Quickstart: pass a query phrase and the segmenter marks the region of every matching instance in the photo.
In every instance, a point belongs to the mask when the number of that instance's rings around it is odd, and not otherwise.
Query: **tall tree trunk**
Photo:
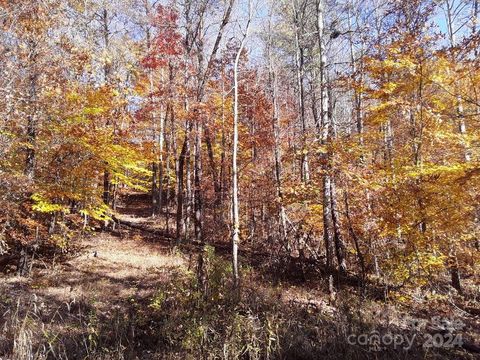
[[[310,177],[307,148],[307,131],[306,127],[305,104],[304,73],[304,64],[305,60],[304,55],[304,49],[301,43],[301,38],[303,35],[303,29],[301,16],[303,16],[303,12],[299,7],[297,0],[294,0],[293,4],[294,8],[295,38],[296,54],[295,61],[296,59],[296,68],[297,80],[298,94],[299,120],[301,125],[302,133],[301,165],[300,167],[301,177],[303,182],[309,181]]]
[[[271,95],[272,109],[273,110],[272,117],[272,130],[274,142],[274,153],[273,151],[274,158],[275,170],[276,192],[279,209],[279,228],[280,240],[283,245],[287,246],[287,250],[290,251],[289,246],[287,243],[287,228],[286,213],[283,200],[282,181],[282,164],[280,142],[279,108],[277,94],[277,78],[272,51],[272,39],[271,35],[272,31],[271,26],[272,14],[270,14],[268,52],[269,74],[269,86]],[[264,209],[262,206],[262,214],[264,214]]]
[[[333,248],[332,233],[331,225],[332,221],[331,214],[331,200],[330,193],[331,195],[330,184],[330,175],[323,175],[323,208],[322,212],[323,228],[323,238],[325,249],[325,264],[327,269],[330,270],[333,268],[333,256],[334,252]]]
[[[328,142],[330,123],[328,115],[329,111],[329,98],[327,89],[326,72],[326,51],[324,43],[324,7],[323,0],[317,0],[317,30],[320,65],[319,71],[320,89],[320,133],[318,134],[321,144],[328,147]],[[332,228],[331,193],[330,162],[329,149],[326,154],[322,154],[323,172],[323,234],[326,256],[326,268],[333,268],[333,249]]]
[[[151,125],[153,148],[153,161],[151,165],[152,170],[151,189],[151,211],[153,217],[157,214],[157,187],[158,167],[156,157],[157,157],[156,150],[156,121],[154,108],[155,106],[155,102],[153,98],[154,88],[153,72],[152,69],[148,69],[149,91],[148,101],[150,109],[151,121]],[[146,46],[147,52],[151,52],[151,33],[150,29],[147,25],[145,29],[146,37]],[[144,4],[147,17],[151,16],[150,15],[150,7],[148,1],[144,1]]]
[[[219,184],[220,186],[218,195],[218,206],[223,210],[224,205],[227,185],[226,166],[227,166],[226,159],[227,146],[226,141],[227,141],[226,136],[225,117],[226,119],[225,110],[225,85],[224,76],[222,76],[222,103],[221,138],[221,144],[220,165]],[[224,211],[222,211],[222,222],[225,223]]]
[[[176,239],[177,245],[184,241],[188,232],[189,221],[188,223],[190,200],[190,174],[189,170],[190,164],[190,143],[191,119],[187,119],[185,122],[185,135],[181,151],[178,158],[177,181],[177,203],[176,226]],[[184,56],[184,71],[183,78],[185,88],[188,88],[189,83],[188,66],[188,60],[189,50]],[[190,107],[189,104],[189,100],[186,93],[184,95],[184,110],[186,114],[189,114]],[[190,29],[189,12],[188,10],[186,15],[187,19],[188,29]],[[187,49],[191,49],[191,45],[187,42],[188,35],[185,44]],[[184,188],[184,168],[186,168],[185,174],[186,192]],[[190,30],[186,31],[189,35]]]
[[[172,134],[166,134],[166,156],[165,160],[166,168],[165,194],[165,220],[166,232],[169,233],[170,206],[171,193],[170,168],[171,164],[170,163],[171,159],[172,145]],[[174,111],[168,108],[166,116],[166,129],[167,127],[167,119],[172,118],[171,111]],[[172,121],[171,121],[173,126],[173,119]]]
[[[157,204],[157,193],[158,189],[157,182],[158,174],[157,169],[158,171],[158,165],[156,161],[153,161],[151,165],[152,169],[151,194],[152,193],[151,199],[152,201],[152,216],[156,216],[158,207]]]
[[[238,115],[239,108],[238,85],[238,65],[241,52],[243,49],[243,40],[242,45],[238,51],[234,67],[234,112],[233,135],[232,168],[232,257],[233,279],[234,287],[238,289],[240,280],[239,276],[238,259],[238,249],[240,237],[239,199],[238,196],[238,171],[237,164],[238,142],[238,123],[239,113]]]
[[[339,271],[341,273],[346,273],[347,268],[346,261],[346,248],[342,233],[341,234],[340,214],[338,206],[336,188],[335,178],[334,174],[330,174],[330,193],[331,213],[333,233],[333,237],[338,265]],[[328,86],[326,90],[327,94],[328,110],[327,115],[329,126],[329,130],[327,138],[327,144],[331,144],[336,139],[337,131],[336,123],[334,114],[335,104],[333,100],[333,93],[331,88]],[[333,151],[330,147],[327,151],[328,169],[331,170],[333,154]]]
[[[357,88],[358,84],[356,84],[353,93],[353,103],[352,116],[355,120],[356,130],[359,137],[359,144],[362,146],[364,142],[363,137],[363,130],[364,126],[361,108],[362,100],[362,96],[361,92]],[[352,79],[356,82],[358,81],[357,70],[357,62],[355,58],[354,45],[352,35],[350,35],[349,38],[349,46],[351,69],[352,75]],[[353,32],[351,21],[350,11],[349,9],[348,20],[348,24],[349,30],[352,34]],[[359,83],[362,84],[361,73]],[[360,159],[363,161],[363,154]]]
[[[474,242],[474,245],[477,251],[480,251],[480,205],[478,205],[475,210],[474,221],[476,230],[476,234]],[[479,13],[480,11],[479,0],[474,0],[472,8],[472,17],[473,21],[472,30],[472,35],[478,34],[478,28],[477,30]],[[475,45],[474,52],[474,58],[478,60],[480,53],[480,47]],[[478,113],[480,109],[480,103],[476,95],[477,111]]]
[[[104,47],[105,51],[108,51],[109,45],[109,40],[110,32],[108,20],[108,11],[104,8],[101,15],[102,21],[102,32],[104,43]],[[104,186],[103,193],[103,200],[107,207],[110,203],[110,172],[108,168],[108,163],[107,167],[104,171],[104,175],[103,186]],[[110,81],[111,65],[106,61],[103,67],[104,85],[109,85]],[[106,124],[107,128],[110,124],[109,120],[107,120]],[[108,222],[106,222],[104,227],[108,227]]]
[[[29,76],[28,103],[27,128],[27,141],[28,145],[26,149],[26,162],[25,173],[30,180],[34,180],[35,170],[35,151],[37,132],[37,96],[37,86],[38,76],[36,67],[37,55],[37,45],[34,40],[30,40],[28,43],[30,53],[28,58],[30,75]]]
[[[355,247],[355,249],[360,267],[362,275],[362,276],[363,281],[366,277],[366,269],[364,257],[360,248],[359,239],[356,232],[355,232],[350,214],[350,210],[348,197],[348,193],[349,192],[345,191],[344,199],[345,203],[345,216],[348,222],[348,226],[350,235],[353,240]]]
[[[187,151],[188,133],[187,133],[183,142],[182,148],[180,153],[178,157],[178,164],[176,178],[177,176],[177,201],[176,224],[176,242],[178,246],[185,238],[186,231],[185,231],[184,206],[184,168],[186,153]]]
[[[346,249],[344,240],[341,232],[340,225],[339,213],[337,201],[336,188],[335,182],[332,177],[330,180],[330,188],[331,208],[333,231],[333,235],[334,239],[335,249],[340,274],[341,273],[346,273],[347,268],[346,261]]]
[[[446,12],[446,22],[449,41],[452,52],[451,59],[454,65],[458,62],[453,51],[456,45],[456,34],[459,29],[455,29],[455,18],[457,18],[459,14],[456,10],[460,9],[456,6],[455,1],[445,0]],[[467,132],[462,101],[462,98],[458,91],[458,86],[456,80],[454,84],[456,96],[456,105],[458,124],[458,129],[461,136],[464,152],[463,156],[465,161],[467,162],[471,161],[471,156],[469,147],[465,139]],[[477,0],[473,4],[473,15],[477,15],[478,11],[478,5]],[[472,30],[472,35],[475,35],[476,23],[476,18]]]
[[[185,189],[186,193],[185,198],[186,196],[185,207],[185,223],[186,235],[189,236],[191,232],[191,222],[192,210],[194,207],[194,194],[192,191],[192,176],[191,147],[191,143],[189,137],[186,144],[185,165],[185,173],[186,187]],[[189,125],[190,127],[193,125]]]
[[[25,174],[29,180],[33,180],[35,176],[36,155],[37,125],[38,114],[37,99],[39,71],[37,61],[38,63],[38,43],[34,33],[31,33],[27,43],[28,52],[27,67],[28,80],[27,101],[27,125],[26,134],[27,140],[26,153]],[[32,22],[38,20],[37,11],[39,6],[35,4],[32,13]]]
[[[477,29],[479,12],[480,12],[479,0],[474,0],[472,10],[472,16],[473,22],[472,31],[472,35],[478,34],[477,33]],[[479,46],[475,46],[474,51],[474,57],[478,59],[480,48],[479,50]]]
[[[196,128],[194,165],[195,163],[194,176],[194,195],[195,199],[194,206],[194,223],[195,237],[196,241],[202,242],[203,240],[202,226],[203,216],[203,193],[201,188],[202,170],[201,146],[202,136],[202,126],[197,119]]]
[[[233,280],[234,289],[235,288],[239,290],[240,285],[240,281],[238,259],[238,248],[240,240],[240,233],[239,200],[237,156],[238,156],[238,134],[239,112],[239,93],[238,78],[240,57],[247,39],[252,15],[252,5],[250,0],[249,1],[249,16],[245,32],[235,58],[234,67],[234,111],[233,130],[232,153],[232,258]]]
[[[157,203],[158,209],[158,213],[161,214],[163,213],[164,201],[164,154],[165,132],[165,122],[168,115],[168,109],[165,109],[165,114],[163,114],[164,110],[163,111],[163,107],[160,112],[159,140],[158,169],[158,205]]]
[[[193,208],[194,230],[195,240],[202,243],[203,237],[203,233],[202,229],[203,225],[203,192],[201,186],[203,173],[202,170],[202,149],[203,121],[204,115],[197,111],[197,117],[195,121],[194,157],[194,199]],[[197,42],[197,56],[198,64],[197,87],[197,102],[200,103],[203,101],[204,93],[204,86],[203,77],[207,75],[204,68],[204,48],[203,37],[199,35]],[[199,23],[199,33],[203,33],[203,15]]]
[[[279,216],[281,240],[283,243],[287,242],[287,228],[286,213],[284,205],[282,186],[282,168],[280,144],[280,137],[279,114],[276,87],[276,76],[273,70],[272,73],[272,94],[273,112],[272,123],[274,142],[275,177],[277,198],[279,203]],[[288,244],[285,245],[289,248]]]

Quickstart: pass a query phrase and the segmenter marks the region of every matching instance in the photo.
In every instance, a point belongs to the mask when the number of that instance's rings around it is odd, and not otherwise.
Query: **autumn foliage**
[[[384,286],[386,297],[408,301],[416,289],[440,284],[461,294],[476,281],[480,259],[480,134],[479,117],[480,69],[477,3],[444,11],[461,11],[462,27],[448,16],[445,25],[438,20],[449,1],[365,2],[281,1],[263,5],[269,11],[233,2],[186,1],[153,5],[148,1],[120,1],[117,7],[96,1],[0,1],[0,65],[4,73],[0,82],[0,259],[6,259],[2,269],[15,269],[19,256],[29,256],[44,246],[46,256],[74,244],[76,237],[94,230],[112,231],[119,222],[117,205],[124,194],[142,193],[150,199],[151,213],[173,245],[216,243],[228,248],[233,230],[232,194],[239,193],[240,250],[268,257],[287,272],[297,263],[312,265],[321,273],[352,280],[363,286]],[[238,148],[238,159],[232,163],[233,150]],[[238,117],[238,140],[233,136]],[[289,276],[302,277],[294,269]],[[253,35],[246,30],[252,21]]]

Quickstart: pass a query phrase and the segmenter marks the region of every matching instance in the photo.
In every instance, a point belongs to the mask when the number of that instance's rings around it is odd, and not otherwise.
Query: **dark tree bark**
[[[187,150],[188,136],[188,132],[183,142],[182,148],[178,159],[177,180],[177,202],[176,225],[176,241],[178,246],[184,239],[186,234],[185,227],[185,221],[183,212],[184,206],[184,169],[185,161]]]
[[[348,226],[350,235],[352,238],[354,242],[356,252],[362,274],[362,279],[365,279],[366,275],[366,269],[364,257],[361,251],[359,243],[359,239],[353,227],[353,224],[350,215],[350,210],[348,196],[347,192],[345,192],[344,201],[345,199],[345,215],[348,222]]]
[[[157,199],[158,201],[157,193],[158,189],[157,182],[157,169],[158,167],[156,162],[154,161],[151,166],[152,166],[152,176],[151,189],[152,197],[151,195],[152,203],[152,216],[156,215],[158,210]]]
[[[37,134],[37,117],[38,117],[36,104],[37,100],[38,73],[37,70],[38,44],[33,38],[28,41],[29,54],[28,59],[29,82],[27,106],[27,141],[28,145],[26,149],[26,159],[25,174],[30,180],[34,180],[35,172],[36,155],[35,151]]]
[[[346,273],[347,268],[346,261],[346,249],[344,240],[341,231],[337,200],[336,195],[336,188],[334,179],[332,178],[330,181],[330,190],[331,208],[333,231],[333,237],[335,246],[335,250],[338,263],[339,273]]]

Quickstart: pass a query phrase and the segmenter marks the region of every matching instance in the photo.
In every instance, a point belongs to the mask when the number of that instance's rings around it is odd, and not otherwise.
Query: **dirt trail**
[[[26,277],[14,276],[10,274],[0,276],[0,359],[9,354],[16,354],[17,358],[34,358],[31,352],[36,348],[43,353],[62,359],[74,358],[72,351],[81,358],[90,356],[91,349],[100,344],[128,344],[136,337],[134,330],[130,330],[130,322],[135,320],[137,304],[142,304],[141,308],[148,309],[148,305],[163,283],[171,280],[172,274],[181,267],[186,266],[187,258],[179,253],[172,253],[169,241],[158,235],[133,229],[124,226],[118,227],[113,232],[96,231],[70,241],[75,250],[60,259],[35,260],[30,275]],[[122,214],[133,221],[155,225],[155,220],[144,215]]]
[[[17,277],[6,278],[0,287],[1,293],[22,298],[27,292],[31,295],[48,298],[59,303],[66,303],[83,298],[94,300],[100,305],[114,302],[131,297],[144,297],[155,290],[155,284],[165,279],[167,272],[174,268],[184,265],[184,259],[179,255],[169,254],[169,250],[165,245],[146,242],[137,233],[121,238],[105,233],[99,233],[83,240],[78,244],[82,248],[76,256],[64,263],[51,265],[45,264],[44,268],[38,267],[33,269],[31,276],[25,278]]]
[[[186,257],[178,253],[172,253],[168,240],[156,235],[122,226],[116,228],[114,232],[95,232],[71,241],[76,250],[67,261],[47,261],[35,260],[30,276],[24,277],[6,275],[0,282],[0,303],[8,304],[4,309],[11,308],[12,303],[19,303],[16,307],[29,309],[29,303],[37,311],[39,307],[47,318],[56,312],[61,316],[66,311],[71,310],[69,305],[79,303],[94,304],[96,310],[107,311],[114,304],[127,304],[132,299],[149,299],[156,291],[160,283],[169,279],[172,270],[186,265]],[[120,210],[120,217],[157,228],[156,220],[147,215],[148,202],[143,201],[133,202],[128,197],[126,202]]]

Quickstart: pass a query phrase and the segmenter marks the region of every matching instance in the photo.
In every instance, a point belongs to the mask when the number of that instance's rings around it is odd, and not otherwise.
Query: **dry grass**
[[[172,252],[168,242],[160,238],[140,232],[121,229],[116,234],[98,233],[83,239],[77,245],[81,250],[67,261],[47,264],[37,261],[30,278],[12,276],[2,278],[0,284],[0,360],[59,359],[208,359],[212,358],[327,359],[457,358],[474,359],[473,355],[457,350],[450,352],[424,352],[420,347],[417,353],[402,354],[390,351],[382,353],[369,353],[363,348],[346,344],[346,336],[351,333],[369,332],[373,329],[397,332],[409,331],[405,324],[406,315],[412,314],[413,307],[399,307],[359,296],[354,289],[345,286],[339,290],[335,300],[330,299],[326,279],[309,280],[303,283],[279,283],[275,285],[254,268],[244,269],[244,293],[242,302],[237,304],[229,301],[228,262],[217,256],[210,265],[211,298],[205,298],[196,287],[194,275],[186,270],[193,267],[186,256]],[[465,319],[471,337],[478,335],[478,320],[440,307],[429,309],[430,300],[416,303],[417,312],[414,317],[428,317],[447,314]],[[128,221],[148,224],[154,220],[129,215]]]
[[[93,348],[99,345],[99,333],[103,320],[125,321],[133,303],[150,298],[156,291],[158,284],[169,279],[169,272],[184,265],[186,260],[180,255],[170,254],[165,244],[146,242],[134,236],[127,236],[119,238],[105,233],[101,233],[82,240],[79,245],[82,249],[77,255],[66,262],[49,264],[37,263],[29,278],[13,276],[2,278],[0,285],[0,311],[3,316],[1,320],[0,356],[17,360],[38,359],[43,357],[63,359],[72,358],[81,358],[81,354],[93,357]],[[67,355],[71,349],[77,349],[78,354]],[[116,343],[121,349],[125,336]]]

